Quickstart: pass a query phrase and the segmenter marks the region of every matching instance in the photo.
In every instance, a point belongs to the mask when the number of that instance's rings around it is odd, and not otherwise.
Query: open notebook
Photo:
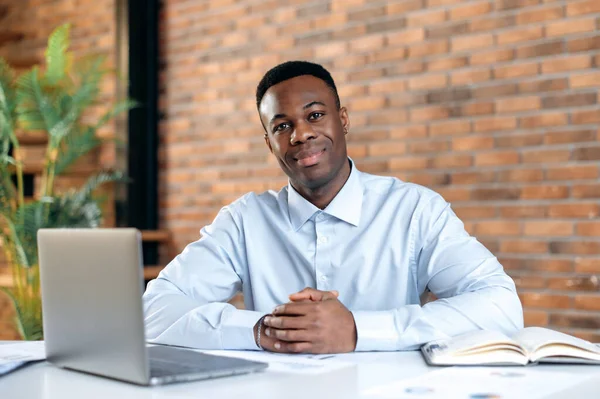
[[[427,363],[431,365],[526,365],[530,363],[557,363],[600,364],[600,347],[589,342],[572,336],[548,329],[539,327],[529,327],[521,330],[510,338],[500,332],[480,330],[459,335],[452,338],[433,341],[424,345],[421,350]]]

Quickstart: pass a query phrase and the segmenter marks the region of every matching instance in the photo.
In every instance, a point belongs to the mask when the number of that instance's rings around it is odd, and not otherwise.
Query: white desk
[[[419,352],[387,352],[383,353],[357,353],[340,356],[341,360],[351,361],[357,365],[320,375],[297,375],[267,372],[149,388],[142,387],[76,372],[59,369],[45,362],[32,365],[0,377],[0,399],[70,399],[119,398],[142,399],[179,398],[245,398],[275,399],[300,398],[304,399],[321,398],[358,398],[369,397],[360,394],[366,389],[401,379],[411,378],[440,369],[427,366],[422,359]],[[596,375],[583,383],[547,397],[547,399],[571,398],[584,399],[600,399],[600,366],[537,365],[535,369],[551,371],[566,371],[575,375],[586,373]]]

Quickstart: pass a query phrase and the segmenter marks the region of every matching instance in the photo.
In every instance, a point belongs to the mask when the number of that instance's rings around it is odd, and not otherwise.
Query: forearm
[[[154,343],[168,344],[203,349],[258,349],[254,340],[253,327],[262,315],[258,312],[237,309],[228,303],[209,303],[201,304],[172,286],[170,282],[159,278],[151,282],[144,296],[144,309],[147,340]]]
[[[365,311],[353,311],[358,337],[356,351],[413,350],[430,341],[457,335],[466,332],[481,329],[489,329],[511,334],[523,327],[522,307],[515,290],[502,286],[491,286],[428,303],[422,307],[418,305],[410,305],[394,310],[373,312]]]

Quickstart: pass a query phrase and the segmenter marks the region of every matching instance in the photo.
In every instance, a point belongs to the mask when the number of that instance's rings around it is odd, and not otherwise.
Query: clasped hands
[[[282,353],[312,353],[316,354],[352,352],[356,349],[357,333],[353,315],[338,299],[338,291],[322,291],[311,288],[307,288],[295,294],[290,295],[290,302],[276,307],[271,314],[264,318],[261,330],[261,345],[264,350]],[[260,320],[254,327],[254,334],[256,339]]]

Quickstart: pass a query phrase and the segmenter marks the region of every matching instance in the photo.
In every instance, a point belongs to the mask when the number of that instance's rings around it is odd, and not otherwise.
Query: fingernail
[[[276,342],[274,345],[274,346],[276,349],[280,349],[281,345],[279,342]]]
[[[265,329],[265,334],[268,336],[272,335],[271,334],[271,332],[269,328]]]
[[[263,321],[265,323],[263,324],[269,325],[271,321],[271,317],[265,317]]]

